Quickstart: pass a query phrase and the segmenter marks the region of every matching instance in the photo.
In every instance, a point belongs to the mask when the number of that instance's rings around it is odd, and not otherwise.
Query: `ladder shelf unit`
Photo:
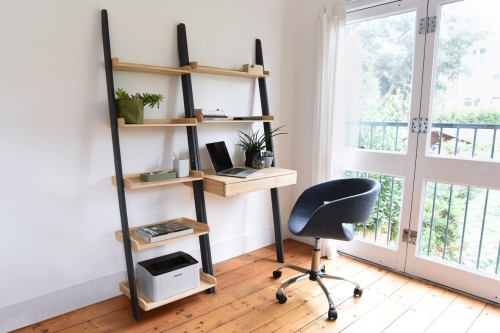
[[[264,132],[271,132],[271,122],[275,117],[270,115],[266,83],[265,79],[270,76],[269,71],[265,71],[261,41],[256,38],[256,64],[262,66],[264,70],[262,75],[252,74],[238,70],[204,66],[199,66],[197,62],[189,62],[186,29],[184,24],[179,24],[177,37],[179,45],[179,56],[181,60],[181,68],[190,68],[190,72],[216,75],[233,76],[254,79],[258,79],[259,90],[261,103],[262,115],[263,120],[259,121],[263,123]],[[270,189],[275,236],[277,261],[283,263],[285,263],[282,236],[278,189],[274,187]],[[183,89],[184,92],[188,91],[191,92],[189,100],[190,106],[185,105],[185,110],[189,109],[194,111],[194,105],[192,97],[191,79],[191,75],[183,75],[183,86],[185,83],[190,89]],[[204,121],[199,117],[197,117],[198,122],[208,123],[210,122],[227,123],[236,122],[233,120],[228,120],[220,121],[216,120]],[[273,138],[271,137],[266,140],[267,150],[273,152]],[[221,193],[220,187],[220,183],[216,185],[218,193]],[[237,120],[241,122],[255,122],[255,120],[247,121]],[[296,171],[294,176],[293,185],[296,181]],[[273,158],[272,167],[276,166]],[[194,112],[189,115],[194,117]],[[252,192],[250,190],[242,193]],[[204,183],[207,183],[205,176]],[[188,82],[184,82],[185,77]],[[291,182],[287,185],[293,184]],[[188,116],[186,111],[186,117]]]
[[[176,68],[126,63],[120,63],[117,58],[112,58],[111,53],[107,10],[103,9],[101,13],[101,19],[109,114],[114,158],[115,174],[112,178],[112,183],[116,185],[120,211],[121,229],[115,233],[115,237],[124,244],[124,251],[128,281],[120,284],[120,290],[131,299],[133,314],[136,320],[140,320],[140,308],[146,311],[207,289],[209,293],[215,293],[216,280],[213,276],[212,263],[204,198],[203,179],[203,174],[200,170],[199,153],[196,128],[197,121],[194,116],[194,108],[190,107],[192,103],[192,93],[190,83],[190,67],[185,62],[183,52],[179,43],[179,56],[182,67]],[[139,181],[139,174],[123,175],[119,137],[119,128],[136,127],[169,127],[171,126],[181,126],[186,127],[191,166],[191,171],[189,177],[151,183],[143,183]],[[193,188],[195,208],[197,221],[181,218],[175,220],[185,222],[194,226],[194,233],[151,244],[137,240],[133,234],[134,228],[129,228],[125,196],[125,188],[134,189],[185,183],[190,182]],[[175,242],[192,237],[198,237],[200,245],[202,264],[202,271],[200,275],[200,287],[192,289],[180,294],[170,297],[159,302],[153,302],[144,295],[137,289],[131,249],[142,250]],[[181,76],[185,110],[185,119],[176,119],[146,120],[144,124],[130,125],[117,118],[114,83],[113,70]]]

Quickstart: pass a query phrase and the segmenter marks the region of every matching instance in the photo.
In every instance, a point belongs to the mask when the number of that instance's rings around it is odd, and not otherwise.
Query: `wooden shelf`
[[[158,222],[140,226],[129,229],[130,235],[131,246],[134,250],[139,251],[161,246],[171,243],[199,236],[210,233],[210,229],[208,225],[203,223],[199,222],[186,218],[181,217],[181,218],[174,219],[166,221]],[[170,222],[172,221],[179,222],[190,226],[194,228],[194,230],[192,234],[185,235],[153,243],[149,243],[139,238],[134,235],[134,230],[141,227],[152,225],[164,222]],[[118,241],[123,242],[123,234],[122,230],[116,230],[115,233],[115,237]]]
[[[198,287],[156,302],[155,302],[150,299],[137,289],[139,306],[145,311],[148,311],[161,306],[178,300],[216,286],[217,282],[215,277],[205,273],[200,269],[200,286]],[[120,291],[125,295],[130,298],[130,291],[128,282],[123,282],[119,284]]]
[[[271,168],[264,168],[259,172],[247,178],[242,178],[222,176],[215,175],[213,170],[203,170],[204,176],[203,182],[204,190],[207,192],[221,196],[226,197],[267,189],[291,185],[296,184],[297,175],[297,171],[273,167]],[[191,184],[185,184],[189,186]]]
[[[203,172],[199,171],[191,170],[189,176],[187,177],[178,178],[166,180],[150,182],[145,182],[140,180],[140,173],[131,174],[127,174],[123,175],[124,179],[124,187],[128,189],[136,189],[153,187],[169,185],[181,183],[191,183],[192,181],[203,180]],[[112,176],[112,184],[116,186],[116,176]]]
[[[174,127],[197,126],[197,118],[166,119],[144,119],[144,124],[126,124],[124,118],[117,118],[118,127],[127,128],[135,128],[158,127]]]
[[[119,62],[118,58],[114,57],[116,58],[112,58],[112,67],[114,70],[121,71],[136,72],[157,74],[178,76],[179,75],[190,74],[190,68],[189,66],[178,68],[165,67],[161,66],[149,65],[141,64],[127,63]]]
[[[274,121],[274,116],[261,116],[263,120],[236,120],[232,119],[235,117],[229,115],[227,120],[203,120],[203,116],[201,115],[195,115],[196,119],[198,123],[224,123],[245,122],[252,122],[250,123],[257,122],[269,122]]]
[[[264,75],[251,74],[247,72],[243,72],[242,70],[229,69],[214,67],[203,66],[199,66],[197,62],[190,62],[191,72],[196,73],[200,73],[216,75],[233,76],[237,77],[254,78],[266,78],[270,76],[269,71],[264,71]]]

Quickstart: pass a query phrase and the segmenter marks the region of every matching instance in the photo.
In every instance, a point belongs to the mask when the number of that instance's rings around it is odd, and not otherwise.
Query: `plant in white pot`
[[[142,124],[144,121],[144,106],[148,105],[152,108],[155,106],[159,107],[160,102],[162,102],[164,97],[162,94],[137,93],[134,95],[129,96],[127,92],[120,88],[115,92],[117,96],[116,100],[117,102],[117,118],[125,118],[125,123],[130,124]]]
[[[252,167],[252,162],[255,157],[260,157],[263,149],[270,147],[266,144],[266,140],[277,135],[287,134],[289,133],[277,133],[285,125],[272,129],[271,131],[265,132],[259,136],[259,129],[255,132],[252,130],[250,134],[239,131],[240,144],[236,144],[241,147],[245,152],[245,166]]]
[[[273,159],[274,156],[272,151],[263,151],[262,154],[262,158],[264,159],[265,163],[265,168],[267,168],[271,167]]]

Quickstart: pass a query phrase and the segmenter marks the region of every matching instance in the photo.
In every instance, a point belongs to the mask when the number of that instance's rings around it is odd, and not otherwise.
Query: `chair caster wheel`
[[[337,319],[338,313],[337,315],[337,310],[333,309],[329,309],[328,314],[328,319],[335,320]]]
[[[276,279],[280,278],[282,276],[282,272],[277,270],[275,271],[273,271],[273,277]]]
[[[321,269],[322,274],[323,273],[326,273],[326,268],[324,265]]]
[[[284,294],[276,294],[276,299],[280,302],[278,303],[282,304],[286,303],[287,299],[286,295]]]
[[[363,289],[359,289],[355,288],[354,291],[354,296],[359,297],[361,297],[363,293]]]

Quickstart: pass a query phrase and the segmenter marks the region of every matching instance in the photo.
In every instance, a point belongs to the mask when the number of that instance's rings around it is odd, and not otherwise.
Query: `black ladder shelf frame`
[[[271,188],[270,191],[271,195],[273,216],[276,248],[277,257],[277,261],[281,263],[285,263],[282,235],[281,222],[278,188]],[[270,115],[268,98],[266,80],[265,78],[258,78],[262,112],[262,116],[268,116]],[[260,39],[256,39],[256,65],[262,65],[265,71],[263,56],[262,45]],[[266,150],[273,152],[274,157],[271,166],[275,168],[275,158],[273,150],[273,138],[269,137],[266,141]],[[271,122],[264,122],[263,124],[265,133],[271,131]]]
[[[272,207],[276,248],[277,261],[281,263],[285,263],[282,235],[281,220],[279,204],[279,196],[277,188],[270,188],[271,195]],[[191,79],[191,74],[182,75],[182,80],[186,117],[194,117],[194,106]],[[186,27],[182,22],[178,27],[177,35],[179,52],[180,66],[190,66],[189,62],[187,42]],[[266,78],[259,78],[258,80],[262,113],[263,116],[269,116],[270,114],[267,90],[266,82]],[[260,39],[256,39],[256,65],[262,65],[265,71],[263,58],[262,45]],[[267,150],[273,152],[273,139],[271,137],[266,140]],[[271,131],[271,123],[265,120],[263,123],[265,133]],[[193,156],[191,156],[191,165],[195,165],[199,168],[199,155],[197,164],[193,164]],[[190,130],[197,131],[196,127],[188,128],[188,139]],[[197,136],[194,134],[194,140],[196,140],[196,147],[198,147]],[[272,162],[272,167],[275,167],[275,157]],[[203,209],[205,206],[204,199],[203,201]],[[193,188],[196,186],[193,183]]]
[[[117,191],[118,197],[125,257],[133,314],[134,318],[138,321],[140,320],[140,313],[132,254],[125,195],[119,137],[117,118],[116,105],[114,94],[114,85],[108,19],[107,11],[104,8],[101,12],[102,34],[107,88],[108,102],[114,159]],[[191,170],[200,170],[200,162],[196,126],[186,126],[191,165]],[[199,222],[207,224],[203,185],[203,180],[193,181],[193,187],[197,219]],[[190,74],[185,74],[181,76],[186,118],[194,118],[194,112]],[[213,276],[213,271],[209,238],[208,234],[199,236],[200,249],[202,261],[203,271],[208,274]],[[182,64],[184,57],[188,60],[187,49],[187,43],[184,51],[181,47],[181,43],[179,43],[179,57]],[[207,289],[207,293],[215,293],[215,287]]]

